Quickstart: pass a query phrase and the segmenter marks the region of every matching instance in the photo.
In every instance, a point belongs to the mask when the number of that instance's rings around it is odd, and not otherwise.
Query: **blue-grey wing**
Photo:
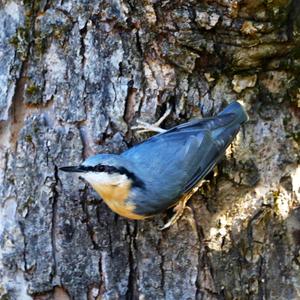
[[[201,167],[201,162],[204,163],[206,155],[204,146],[208,139],[207,134],[203,132],[196,135],[183,135],[179,134],[173,135],[166,135],[152,141],[141,144],[137,147],[132,148],[121,155],[134,163],[134,168],[137,176],[141,178],[145,184],[146,189],[136,190],[138,203],[137,213],[153,214],[169,207],[175,203],[177,199],[185,190],[189,182],[199,170]]]
[[[142,144],[136,149],[130,150],[123,154],[126,158],[135,163],[135,169],[138,173],[138,175],[145,183],[146,189],[135,190],[135,197],[136,213],[149,215],[157,213],[173,205],[178,201],[178,197],[192,188],[201,178],[205,176],[214,165],[220,153],[215,144],[212,140],[208,131],[204,130],[195,134],[186,134],[178,133],[163,136],[148,143]]]
[[[220,114],[216,117],[202,120],[195,120],[175,127],[161,134],[159,134],[136,146],[124,152],[122,155],[134,163],[139,176],[146,182],[148,195],[143,191],[138,195],[139,201],[137,209],[139,213],[156,213],[174,204],[180,195],[187,192],[195,186],[214,166],[223,154],[228,146],[232,141],[239,129],[242,121],[236,113],[230,112]]]

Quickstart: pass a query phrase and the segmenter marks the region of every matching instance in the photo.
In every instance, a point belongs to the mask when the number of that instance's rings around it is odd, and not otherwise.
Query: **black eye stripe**
[[[80,168],[82,171],[91,172],[105,172],[111,174],[115,173],[123,175],[125,175],[130,179],[132,180],[134,186],[142,188],[144,188],[145,185],[143,181],[139,178],[132,172],[128,171],[125,167],[116,167],[107,165],[103,165],[99,164],[100,165],[92,166],[80,166]]]

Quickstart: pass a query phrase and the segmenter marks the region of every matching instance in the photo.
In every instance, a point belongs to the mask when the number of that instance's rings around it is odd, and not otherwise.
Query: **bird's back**
[[[145,189],[136,190],[134,195],[133,195],[137,213],[149,215],[159,212],[175,204],[179,196],[191,190],[214,166],[223,155],[226,149],[238,132],[242,123],[247,120],[247,115],[242,106],[238,102],[234,102],[229,105],[219,114],[216,117],[193,121],[179,125],[161,134],[156,135],[144,142],[133,147],[122,153],[122,156],[129,160],[134,166],[139,176],[145,183]]]

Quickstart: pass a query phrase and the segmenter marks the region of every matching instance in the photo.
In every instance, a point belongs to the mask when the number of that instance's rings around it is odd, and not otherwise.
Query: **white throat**
[[[93,185],[119,185],[124,185],[122,184],[128,183],[128,178],[125,174],[111,173],[112,174],[105,172],[88,172],[80,175],[87,181]]]

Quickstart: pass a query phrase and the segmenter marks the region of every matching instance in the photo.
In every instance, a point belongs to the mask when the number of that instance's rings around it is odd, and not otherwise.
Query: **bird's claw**
[[[186,205],[187,201],[192,197],[192,195],[196,193],[200,188],[204,184],[210,182],[207,180],[203,180],[199,182],[199,184],[194,187],[189,193],[185,195],[180,199],[178,203],[173,209],[175,213],[174,214],[170,220],[163,226],[158,229],[163,230],[164,230],[168,228],[177,222],[183,214],[185,209],[190,207],[187,207]]]
[[[155,132],[162,133],[166,131],[165,129],[159,128],[161,127],[154,125],[157,123],[151,124],[150,124],[146,122],[138,120],[137,121],[138,125],[136,126],[132,126],[131,128],[132,130],[136,130],[138,134],[148,132]]]
[[[139,120],[137,120],[138,125],[136,126],[131,127],[131,129],[136,130],[137,130],[137,133],[151,132],[155,132],[162,133],[166,131],[165,129],[160,128],[161,123],[164,121],[171,112],[172,109],[169,103],[165,112],[161,118],[153,124],[150,124],[146,122]]]
[[[175,212],[171,219],[163,226],[159,229],[161,230],[164,230],[168,228],[172,225],[176,223],[180,218],[183,214],[186,207],[186,204],[187,202],[194,193],[194,191],[195,187],[191,192],[181,198],[178,203],[173,209],[174,213]]]
[[[183,207],[180,211],[178,210],[166,224],[159,228],[161,231],[166,229],[168,228],[177,222],[183,214],[185,207]],[[175,208],[174,209],[175,211]]]

